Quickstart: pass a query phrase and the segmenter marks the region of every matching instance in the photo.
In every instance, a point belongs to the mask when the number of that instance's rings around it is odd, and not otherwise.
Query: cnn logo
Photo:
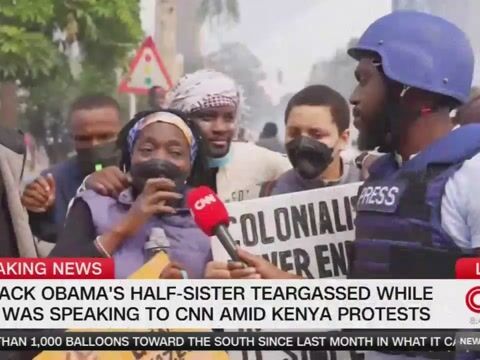
[[[207,206],[217,201],[216,197],[212,194],[211,194],[201,198],[194,203],[194,206],[195,210],[201,210],[205,208]]]

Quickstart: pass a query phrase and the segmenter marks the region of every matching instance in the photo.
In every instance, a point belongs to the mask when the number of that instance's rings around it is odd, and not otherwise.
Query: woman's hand
[[[172,180],[164,178],[159,178],[155,179],[149,179],[145,184],[145,186],[141,194],[136,199],[126,216],[119,225],[120,229],[119,231],[122,232],[128,236],[135,234],[153,215],[168,214],[174,214],[176,213],[175,209],[167,204],[168,201],[173,201],[180,200],[183,196],[180,194],[175,192],[175,184]]]
[[[165,178],[159,178],[155,179],[148,179],[142,192],[135,201],[125,217],[115,226],[98,240],[108,254],[113,254],[122,243],[126,239],[132,236],[155,214],[173,214],[177,211],[170,206],[166,205],[168,200],[178,200],[182,198],[182,195],[174,192],[175,186],[174,182]]]
[[[175,262],[170,262],[165,268],[162,272],[160,276],[160,279],[184,279],[184,275],[186,272],[181,265]]]

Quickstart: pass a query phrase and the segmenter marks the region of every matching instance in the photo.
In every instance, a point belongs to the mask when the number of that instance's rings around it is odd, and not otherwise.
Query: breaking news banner
[[[114,279],[114,261],[110,258],[106,259],[100,258],[76,258],[72,259],[68,258],[0,258],[0,279]]]
[[[254,333],[230,333],[158,332],[117,332],[113,333],[99,332],[65,333],[13,332],[0,335],[0,347],[4,350],[69,350],[78,351],[87,350],[110,351],[130,351],[134,354],[138,354],[145,350],[176,351],[180,353],[184,351],[241,350],[292,350],[313,351],[336,350],[355,350],[436,352],[441,351],[480,350],[480,334],[476,332],[430,331],[411,330],[407,331],[373,331],[363,330],[343,333],[339,332],[302,332],[284,333],[276,332]]]
[[[2,280],[0,287],[0,329],[22,328],[27,329],[153,329],[244,329],[309,330],[313,328],[329,330],[342,329],[476,329],[480,322],[480,287],[477,280],[410,280],[400,284],[397,280],[358,280],[336,279],[308,280],[241,280],[233,282],[229,280],[172,280],[168,281],[127,279],[129,280],[21,280]]]
[[[360,183],[350,184],[245,201],[227,204],[231,221],[229,231],[240,246],[252,253],[262,256],[282,269],[309,278],[345,278],[348,270],[347,247],[354,238],[354,205]],[[230,360],[263,360],[296,359],[308,360],[311,356],[299,352],[285,351],[281,352],[243,351],[243,352],[229,352]],[[328,359],[345,360],[356,360],[364,357],[360,352],[330,351]],[[228,260],[228,255],[217,239],[212,238],[212,252],[215,260]],[[251,329],[240,329],[244,332],[260,331]]]

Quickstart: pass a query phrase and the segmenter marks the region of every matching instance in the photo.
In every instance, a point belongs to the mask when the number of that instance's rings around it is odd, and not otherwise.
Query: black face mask
[[[120,152],[115,142],[110,142],[104,144],[95,146],[91,148],[85,149],[81,149],[77,150],[77,157],[79,164],[81,170],[83,174],[87,175],[99,170],[108,166],[119,165],[120,156]]]
[[[286,144],[286,148],[289,159],[291,163],[297,172],[302,178],[310,180],[319,176],[328,166],[333,160],[333,149],[321,142],[305,136],[301,136],[293,140]]]
[[[130,173],[132,178],[132,185],[135,195],[137,195],[141,193],[148,179],[155,178],[167,178],[175,182],[176,186],[176,191],[180,193],[182,192],[185,186],[185,182],[188,176],[183,173],[182,172],[179,167],[169,161],[157,159],[152,159],[131,165]]]

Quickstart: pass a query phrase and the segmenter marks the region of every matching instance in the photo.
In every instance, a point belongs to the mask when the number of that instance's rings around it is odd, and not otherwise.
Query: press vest
[[[480,124],[472,124],[453,131],[448,135],[434,143],[412,159],[399,166],[393,154],[386,155],[377,160],[369,169],[370,177],[359,190],[356,206],[357,214],[355,222],[356,228],[356,239],[352,246],[350,278],[450,278],[454,276],[454,264],[459,257],[471,254],[471,249],[460,249],[451,237],[443,230],[441,220],[441,205],[447,181],[460,168],[464,162],[480,152]]]

